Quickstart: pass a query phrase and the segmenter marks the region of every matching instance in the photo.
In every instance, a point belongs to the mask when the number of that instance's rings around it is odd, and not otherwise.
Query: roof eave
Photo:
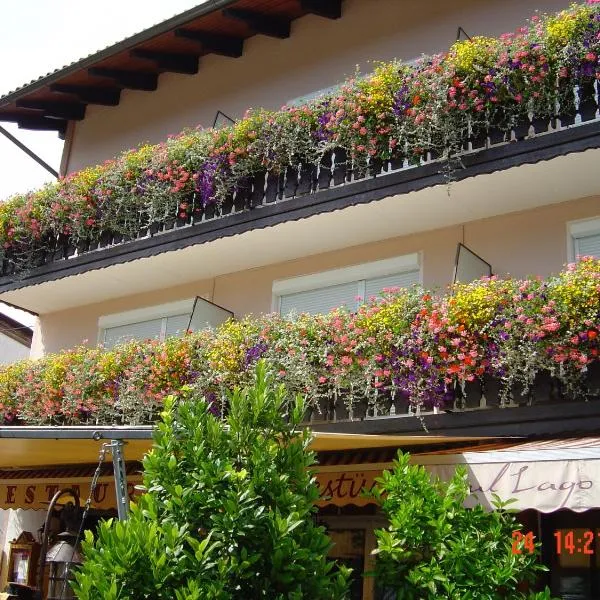
[[[27,95],[53,83],[62,78],[96,63],[117,53],[128,49],[180,26],[194,19],[226,7],[238,0],[206,0],[208,1],[162,22],[93,54],[42,77],[11,92],[0,98],[0,108],[10,104]]]

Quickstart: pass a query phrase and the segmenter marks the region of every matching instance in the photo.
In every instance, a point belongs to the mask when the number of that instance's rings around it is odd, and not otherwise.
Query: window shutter
[[[356,297],[358,294],[358,282],[346,283],[313,290],[285,295],[281,296],[280,313],[286,315],[293,311],[297,313],[324,314],[329,312],[335,308],[345,305],[350,310],[355,310],[357,305]]]
[[[104,346],[110,349],[119,343],[131,340],[158,339],[161,333],[162,319],[155,319],[146,321],[130,324],[107,328],[104,330]]]
[[[597,234],[575,238],[575,246],[576,256],[592,256],[596,258],[600,258],[600,233]]]
[[[414,270],[387,276],[369,279],[366,280],[365,291],[365,301],[368,301],[370,297],[379,295],[384,288],[392,288],[396,287],[401,288],[407,288],[419,282],[420,270]]]
[[[166,330],[165,337],[178,337],[184,335],[187,329],[190,319],[191,314],[184,314],[180,315],[172,316],[167,318]]]

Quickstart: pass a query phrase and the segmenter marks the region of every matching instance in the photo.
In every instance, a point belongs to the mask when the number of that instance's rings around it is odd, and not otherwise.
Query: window
[[[234,315],[230,312],[199,297],[157,306],[134,310],[100,317],[99,322],[99,342],[108,348],[113,348],[116,344],[132,340],[154,339],[163,340],[169,337],[183,336],[189,325],[190,330],[197,330],[207,327],[215,327]]]
[[[421,281],[419,254],[413,254],[345,268],[273,282],[274,309],[284,316],[292,312],[297,313],[324,314],[338,307],[344,306],[353,311],[357,309],[362,300],[378,295],[384,288],[399,287],[409,287]]]
[[[570,262],[575,261],[578,256],[592,256],[596,258],[600,258],[600,218],[596,218],[568,223],[568,258]]]

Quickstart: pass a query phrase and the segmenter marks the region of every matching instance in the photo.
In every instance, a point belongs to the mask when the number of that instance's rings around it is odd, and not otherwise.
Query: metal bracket
[[[112,440],[108,443],[104,445],[106,449],[111,452],[113,462],[115,485],[116,501],[119,520],[123,521],[128,519],[129,515],[129,498],[127,488],[127,481],[126,470],[123,451],[124,442],[121,440]]]

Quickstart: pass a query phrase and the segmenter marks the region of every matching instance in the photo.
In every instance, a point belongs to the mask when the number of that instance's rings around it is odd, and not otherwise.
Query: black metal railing
[[[496,409],[508,409],[529,406],[544,406],[578,402],[600,401],[600,362],[594,362],[583,376],[577,393],[567,389],[563,383],[546,371],[541,372],[536,375],[531,385],[526,388],[521,383],[508,386],[502,380],[488,375],[467,383],[463,386],[457,384],[450,391],[448,400],[445,404],[434,408],[426,404],[419,406],[409,403],[406,397],[399,393],[392,395],[381,395],[373,401],[363,399],[354,403],[348,401],[348,395],[341,393],[338,397],[324,398],[307,411],[305,422],[313,424],[360,421],[380,419],[417,417],[446,412],[463,412]]]

